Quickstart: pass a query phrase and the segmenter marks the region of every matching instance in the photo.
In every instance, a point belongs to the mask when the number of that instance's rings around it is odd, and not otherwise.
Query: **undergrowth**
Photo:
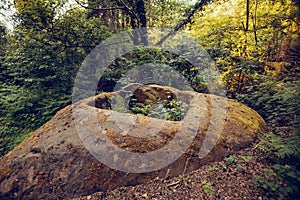
[[[253,181],[257,186],[263,196],[268,199],[300,199],[299,189],[300,183],[300,167],[299,163],[300,159],[300,129],[299,127],[300,121],[299,117],[300,113],[300,81],[296,78],[292,76],[288,77],[273,77],[262,75],[256,78],[252,85],[245,87],[246,90],[241,94],[237,94],[237,99],[255,110],[262,115],[270,127],[270,131],[259,135],[259,141],[256,148],[263,153],[266,157],[273,165],[271,168],[264,168],[262,176],[255,177]]]
[[[147,116],[160,119],[175,121],[181,121],[184,117],[186,113],[188,106],[187,104],[181,101],[174,99],[172,100],[168,100],[164,101],[160,100],[153,104],[142,104],[140,103],[134,104],[134,106],[130,109],[131,113],[137,114],[141,114]]]

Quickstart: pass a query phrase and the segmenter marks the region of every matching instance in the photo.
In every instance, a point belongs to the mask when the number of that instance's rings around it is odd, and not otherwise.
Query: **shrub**
[[[177,79],[183,77],[187,80],[189,84],[195,91],[200,92],[207,93],[208,91],[206,84],[203,78],[200,74],[199,69],[197,69],[190,63],[186,60],[175,54],[167,51],[163,51],[157,48],[151,47],[137,47],[132,51],[118,58],[104,71],[102,76],[99,81],[97,89],[97,93],[103,92],[109,92],[113,91],[117,83],[122,87],[127,85],[131,83],[135,83],[140,81],[140,83],[151,83],[154,76],[157,80],[154,81],[160,81],[164,83],[168,80],[172,81],[173,78]],[[138,67],[143,66],[146,65],[148,66],[139,71],[133,71]],[[170,70],[178,71],[178,74],[170,73],[169,74]],[[128,71],[133,77],[124,76]],[[169,86],[173,86],[174,83],[170,82]]]

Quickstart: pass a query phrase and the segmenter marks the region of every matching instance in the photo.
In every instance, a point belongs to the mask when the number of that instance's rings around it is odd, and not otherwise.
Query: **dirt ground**
[[[188,174],[171,179],[167,177],[163,179],[156,179],[149,183],[135,186],[123,187],[110,191],[96,193],[83,197],[75,198],[75,200],[104,199],[111,200],[120,199],[124,200],[139,199],[150,199],[154,200],[165,199],[186,199],[191,200],[222,199],[226,200],[235,199],[260,199],[258,200],[267,199],[258,190],[257,186],[252,181],[258,176],[263,176],[263,168],[270,168],[272,164],[265,159],[254,147],[249,147],[219,162],[212,163],[204,166],[197,170]]]

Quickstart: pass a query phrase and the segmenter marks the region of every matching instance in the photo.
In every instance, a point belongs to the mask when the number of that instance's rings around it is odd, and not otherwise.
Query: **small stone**
[[[33,154],[41,153],[41,149],[39,148],[34,148],[30,149],[30,152],[35,153]]]
[[[91,197],[90,195],[85,198],[88,200],[92,199],[92,195]]]
[[[147,198],[148,198],[148,194],[146,193],[141,196]]]

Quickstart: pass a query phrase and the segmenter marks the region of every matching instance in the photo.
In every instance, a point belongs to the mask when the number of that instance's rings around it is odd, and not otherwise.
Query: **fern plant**
[[[300,110],[299,106],[300,102],[300,81],[284,80],[277,80],[271,77],[265,76],[259,76],[256,81],[254,85],[247,87],[247,93],[238,95],[237,98],[239,101],[247,105],[255,110],[260,114],[270,123],[277,126],[292,126],[298,128],[300,120],[299,121]]]
[[[300,155],[300,136],[297,134],[293,136],[289,137],[283,137],[279,135],[270,132],[268,133],[259,135],[260,142],[257,145],[258,149],[266,153],[270,156],[275,155],[278,159],[283,159],[291,157],[299,157]]]

